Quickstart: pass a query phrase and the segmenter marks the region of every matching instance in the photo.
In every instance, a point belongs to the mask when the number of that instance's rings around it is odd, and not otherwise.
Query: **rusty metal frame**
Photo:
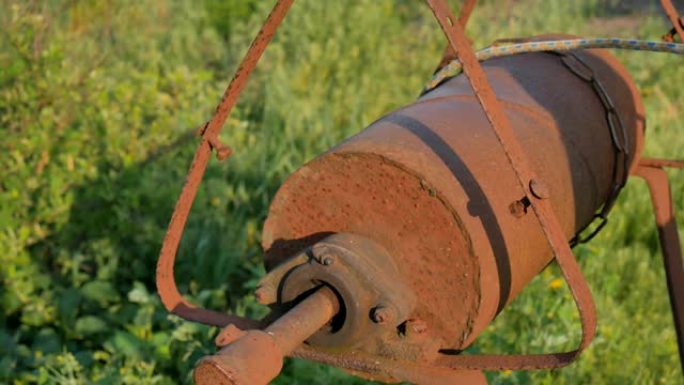
[[[557,368],[571,363],[590,343],[596,331],[596,310],[590,291],[549,202],[548,197],[535,194],[535,187],[545,184],[534,173],[524,152],[465,35],[464,27],[475,4],[475,0],[466,0],[460,19],[456,20],[445,0],[425,0],[435,16],[449,43],[444,58],[454,56],[462,62],[464,71],[487,118],[495,133],[521,188],[527,197],[566,280],[579,310],[583,334],[578,348],[568,352],[530,355],[440,355],[436,362],[437,366],[364,355],[360,353],[332,354],[319,352],[305,345],[299,347],[292,355],[342,367],[353,371],[384,375],[417,383],[452,383],[457,380],[466,383],[487,383],[480,370]],[[185,300],[179,292],[174,279],[175,258],[186,221],[213,149],[220,161],[229,157],[232,150],[218,139],[219,133],[252,71],[294,0],[278,0],[252,44],[225,92],[212,118],[201,130],[202,137],[171,219],[162,247],[157,267],[157,287],[164,306],[171,312],[187,320],[223,327],[231,324],[243,329],[259,328],[260,322],[242,317],[196,307]],[[673,225],[659,226],[661,233],[667,232],[668,248],[666,261],[677,255],[670,248],[674,245],[671,240]],[[659,168],[642,164],[639,176],[653,178]],[[681,348],[681,312],[684,307],[678,298],[677,322]],[[656,207],[656,218],[663,217],[663,201],[659,197],[660,211]],[[661,0],[666,10],[669,0]],[[648,186],[660,186],[659,182],[654,182]],[[679,25],[680,36],[684,36]],[[681,271],[681,249],[679,253]],[[679,168],[682,162],[675,162]]]
[[[157,288],[163,303],[167,310],[187,320],[223,327],[229,324],[245,329],[259,327],[259,322],[238,316],[196,307],[184,299],[180,293],[175,282],[174,271],[175,260],[182,234],[195,197],[207,166],[212,150],[216,149],[219,160],[225,159],[230,155],[231,149],[220,142],[218,135],[244,87],[249,76],[271,40],[294,0],[278,0],[247,52],[225,92],[212,118],[201,130],[202,138],[191,165],[180,195],[173,212],[168,229],[163,242],[157,265],[156,278]]]
[[[227,159],[233,150],[219,141],[218,135],[253,69],[271,40],[294,0],[278,0],[252,43],[225,92],[210,121],[203,126],[199,133],[202,138],[194,157],[164,238],[157,265],[156,280],[157,288],[163,304],[168,311],[187,320],[214,326],[224,327],[233,325],[241,329],[255,329],[263,326],[260,321],[197,307],[183,298],[175,282],[174,269],[178,248],[191,207],[206,169],[212,150],[216,151],[217,159],[222,160]],[[367,373],[387,378],[402,379],[419,384],[449,384],[459,382],[475,385],[487,383],[484,375],[479,370],[453,370],[447,367],[438,367],[407,361],[403,361],[365,355],[361,353],[345,354],[331,354],[319,352],[303,344],[293,352],[292,356],[330,364],[352,371]]]
[[[673,26],[673,31],[672,31],[664,36],[664,40],[674,41],[674,31],[679,37],[681,42],[684,43],[684,21],[679,15],[677,10],[673,5],[671,0],[660,0],[661,5]]]
[[[684,285],[684,272],[682,252],[673,205],[670,185],[665,168],[671,168],[684,169],[684,160],[646,159],[642,159],[633,174],[644,179],[648,186],[651,198],[662,251],[673,319],[677,337],[680,364],[684,371],[684,293],[681,289]],[[661,6],[671,23],[673,28],[662,38],[666,41],[674,42],[675,34],[679,36],[680,42],[684,43],[684,17],[681,17],[671,0],[660,0]]]
[[[501,105],[489,83],[472,47],[466,37],[462,26],[456,22],[445,0],[426,0],[458,58],[478,100],[508,159],[510,165],[518,180],[519,186],[527,197],[553,252],[556,260],[570,289],[579,311],[582,328],[582,339],[577,349],[569,352],[528,355],[474,355],[442,356],[437,362],[453,368],[486,369],[492,370],[511,369],[533,369],[562,367],[574,361],[591,342],[596,331],[596,311],[589,287],[584,278],[547,196],[542,197],[534,193],[534,186],[543,185],[534,172],[505,114]]]
[[[464,30],[476,5],[477,0],[465,0],[465,1],[461,8],[459,16],[458,23],[462,26]],[[450,62],[458,57],[457,53],[454,49],[451,44],[447,43],[444,50],[442,57],[435,71],[436,72],[444,66]]]
[[[643,159],[635,171],[635,175],[645,180],[648,186],[654,211],[656,224],[662,251],[673,318],[677,336],[680,362],[684,370],[684,290],[684,272],[682,252],[674,210],[670,185],[667,173],[664,168],[668,167],[684,169],[684,161],[652,159]]]
[[[232,324],[244,329],[259,327],[259,322],[242,317],[197,307],[183,298],[179,291],[175,281],[174,272],[175,260],[183,231],[195,197],[207,166],[212,150],[216,150],[218,160],[227,159],[233,151],[219,140],[219,133],[243,89],[250,74],[271,40],[294,0],[278,0],[252,43],[225,92],[211,119],[198,131],[202,138],[191,165],[180,195],[173,212],[162,246],[157,264],[156,277],[157,288],[163,304],[167,310],[187,320],[222,327]],[[465,25],[475,4],[475,0],[467,0],[467,6],[460,18]]]

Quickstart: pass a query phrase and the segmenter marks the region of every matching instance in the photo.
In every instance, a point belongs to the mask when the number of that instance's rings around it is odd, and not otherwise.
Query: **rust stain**
[[[681,248],[673,213],[670,189],[664,167],[684,168],[682,160],[640,159],[644,141],[644,109],[635,86],[623,66],[602,49],[559,55],[552,53],[525,54],[478,63],[464,29],[477,1],[466,0],[457,21],[445,0],[426,0],[448,41],[441,65],[456,57],[463,63],[464,75],[451,79],[410,105],[396,111],[299,169],[284,183],[273,200],[263,233],[268,285],[259,288],[255,294],[259,302],[272,306],[273,313],[261,321],[192,306],[178,291],[173,274],[177,250],[188,215],[212,151],[220,161],[232,155],[232,149],[217,138],[246,81],[294,0],[278,0],[245,56],[211,119],[198,130],[201,140],[173,214],[157,265],[157,288],[166,309],[188,320],[224,327],[215,340],[220,352],[200,360],[194,374],[196,384],[266,384],[279,374],[284,356],[291,355],[337,366],[365,378],[386,381],[408,381],[419,384],[487,384],[481,370],[557,368],[573,362],[592,340],[596,325],[594,302],[567,242],[598,217],[603,221],[629,175],[641,176],[649,184],[664,257],[681,358],[684,365],[684,297],[674,289],[684,284]],[[573,351],[532,355],[463,355],[459,354],[553,257],[559,265],[580,312],[583,333],[580,345]],[[361,239],[353,254],[343,256],[319,249],[336,236],[353,243]],[[684,37],[682,20],[670,0],[660,0],[674,27],[668,38]],[[324,331],[347,330],[326,346],[318,336]],[[364,344],[345,344],[344,338],[367,337]],[[49,160],[45,154],[36,171],[40,173]],[[370,251],[376,242],[384,252]],[[547,35],[534,38],[548,40],[559,36]]]

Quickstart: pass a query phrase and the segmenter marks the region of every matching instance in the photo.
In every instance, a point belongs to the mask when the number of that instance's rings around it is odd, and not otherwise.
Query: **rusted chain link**
[[[590,233],[583,237],[582,233],[594,224],[590,222],[569,241],[571,246],[590,241],[604,228],[608,221],[608,215],[615,203],[620,192],[625,185],[629,174],[629,147],[628,138],[622,121],[613,102],[602,83],[593,70],[580,56],[573,52],[560,53],[562,63],[576,76],[590,85],[597,95],[603,105],[606,112],[606,119],[615,152],[615,158],[613,168],[613,181],[608,196],[601,209],[595,214],[593,222],[599,222]]]

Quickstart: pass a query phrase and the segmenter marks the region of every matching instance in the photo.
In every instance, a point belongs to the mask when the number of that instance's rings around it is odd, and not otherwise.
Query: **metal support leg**
[[[647,183],[651,196],[664,262],[669,294],[677,336],[681,364],[684,370],[684,272],[682,252],[673,206],[670,186],[667,174],[663,168],[642,162],[636,171],[636,175],[644,179]]]

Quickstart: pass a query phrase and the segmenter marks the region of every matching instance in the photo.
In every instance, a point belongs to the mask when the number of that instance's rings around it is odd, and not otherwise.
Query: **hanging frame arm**
[[[174,274],[175,259],[187,219],[200,184],[205,172],[212,150],[216,150],[218,160],[226,159],[231,154],[231,149],[220,142],[218,135],[244,87],[249,76],[259,60],[294,0],[279,0],[276,4],[259,32],[253,41],[224,94],[211,119],[201,130],[202,139],[194,157],[180,195],[175,207],[159,256],[156,273],[156,284],[163,304],[170,312],[188,320],[221,327],[231,324],[243,329],[258,327],[259,323],[250,319],[196,307],[183,298],[176,285]]]
[[[657,228],[662,251],[670,301],[677,337],[680,359],[680,363],[684,370],[684,272],[682,252],[672,198],[671,187],[667,174],[663,167],[671,167],[684,169],[684,161],[677,161],[654,159],[643,159],[634,174],[644,179],[648,186],[654,211]]]

